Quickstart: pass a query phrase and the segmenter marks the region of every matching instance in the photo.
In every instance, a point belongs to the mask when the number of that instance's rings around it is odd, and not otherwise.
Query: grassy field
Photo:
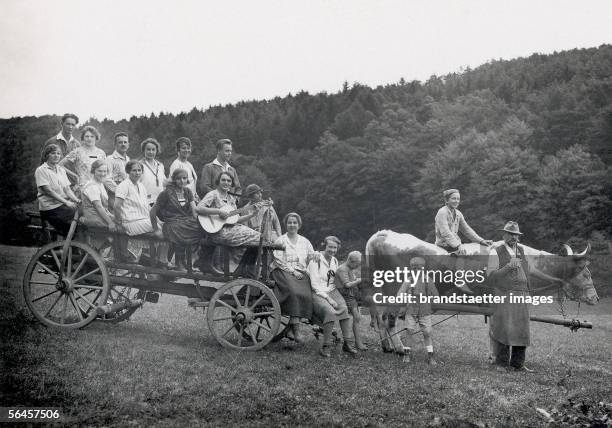
[[[434,368],[427,366],[420,336],[416,335],[416,361],[408,365],[399,357],[380,352],[373,329],[363,326],[372,349],[353,358],[343,354],[339,345],[330,360],[318,357],[316,339],[312,335],[303,347],[293,348],[281,341],[255,353],[230,351],[220,347],[209,333],[203,311],[188,308],[185,298],[162,296],[158,304],[147,304],[128,321],[115,325],[96,322],[83,330],[65,331],[46,328],[35,322],[24,307],[19,282],[31,249],[0,246],[0,330],[2,355],[0,405],[52,406],[61,408],[63,423],[82,426],[166,426],[170,425],[251,426],[545,426],[549,423],[535,408],[570,414],[572,409],[612,402],[612,300],[606,299],[589,315],[580,316],[594,323],[595,329],[571,333],[567,328],[532,322],[532,347],[528,348],[528,365],[537,371],[533,374],[498,372],[487,363],[488,345],[487,327],[482,316],[461,316],[435,326],[435,345],[440,365]]]

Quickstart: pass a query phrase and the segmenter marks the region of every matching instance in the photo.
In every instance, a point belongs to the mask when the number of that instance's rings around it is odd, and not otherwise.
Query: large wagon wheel
[[[97,307],[106,303],[110,285],[108,273],[101,256],[91,246],[72,240],[67,246],[65,241],[56,241],[43,246],[31,259],[27,267],[23,281],[23,289],[25,300],[29,308],[39,321],[48,326],[77,329],[86,326],[97,317]],[[64,256],[62,256],[63,247],[66,247]]]
[[[221,345],[232,349],[253,351],[261,349],[274,339],[279,329],[281,316],[280,305],[272,290],[257,280],[240,278],[229,282],[217,290],[209,302],[207,318],[209,329]]]

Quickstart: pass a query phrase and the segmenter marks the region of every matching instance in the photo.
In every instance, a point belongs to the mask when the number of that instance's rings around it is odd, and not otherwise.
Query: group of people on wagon
[[[217,157],[204,166],[200,178],[200,198],[196,186],[198,177],[189,159],[192,148],[190,138],[182,137],[176,140],[177,159],[172,163],[167,178],[163,164],[156,159],[161,150],[159,142],[153,138],[146,138],[140,145],[142,159],[134,160],[127,155],[130,143],[128,133],[120,132],[114,135],[114,152],[108,156],[97,145],[101,134],[92,126],[82,127],[80,142],[71,135],[79,121],[75,115],[67,114],[62,119],[62,129],[58,135],[44,143],[41,154],[42,161],[35,174],[41,218],[49,223],[62,235],[67,234],[78,204],[82,204],[80,222],[87,226],[105,228],[132,237],[155,234],[174,244],[175,268],[186,269],[185,249],[191,246],[201,246],[196,266],[200,271],[220,273],[215,265],[215,245],[231,247],[231,261],[254,261],[252,249],[260,243],[262,233],[266,234],[265,241],[286,248],[274,251],[271,275],[277,285],[276,292],[284,315],[289,315],[291,336],[298,343],[305,341],[299,325],[304,318],[319,323],[323,329],[323,344],[319,353],[329,358],[334,322],[339,321],[344,340],[343,351],[353,354],[367,349],[359,333],[360,316],[355,297],[355,290],[361,282],[360,273],[361,253],[352,251],[345,263],[340,264],[335,256],[341,244],[337,237],[328,235],[323,242],[321,252],[317,252],[306,238],[298,234],[303,219],[296,213],[288,213],[282,221],[287,233],[282,232],[281,223],[270,201],[263,201],[263,189],[256,184],[248,185],[243,193],[236,170],[229,164],[232,153],[232,141],[224,138],[216,143]],[[122,240],[119,254],[113,255],[124,261],[136,261],[144,242],[136,239],[117,238]],[[216,233],[206,233],[197,216],[215,216],[224,221],[234,212],[241,213],[236,224],[224,224]],[[168,264],[163,248],[158,248],[159,264]],[[248,201],[241,209],[236,208],[240,195]]]

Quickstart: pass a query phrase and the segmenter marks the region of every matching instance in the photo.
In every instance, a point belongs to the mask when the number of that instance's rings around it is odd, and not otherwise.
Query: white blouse
[[[126,223],[149,218],[149,206],[147,200],[147,194],[145,188],[142,183],[138,182],[135,184],[128,178],[118,185],[115,194],[116,197],[124,200],[122,207],[121,218],[121,222]]]
[[[277,267],[284,271],[291,272],[294,270],[306,271],[308,256],[315,252],[310,241],[301,235],[297,235],[297,241],[294,245],[288,237],[287,234],[284,234],[276,240],[275,244],[279,244],[284,245],[285,251],[277,250],[273,251],[274,257],[273,267]]]
[[[312,260],[308,265],[307,271],[310,278],[311,287],[314,293],[322,297],[325,297],[336,288],[334,283],[335,273],[338,268],[338,262],[336,258],[332,257],[329,262],[326,259],[322,253],[319,260]]]
[[[145,159],[141,159],[140,162],[143,166],[143,172],[140,181],[146,190],[147,203],[150,205],[154,204],[158,196],[164,189],[164,182],[166,178],[163,164],[155,160],[155,166],[151,166]]]

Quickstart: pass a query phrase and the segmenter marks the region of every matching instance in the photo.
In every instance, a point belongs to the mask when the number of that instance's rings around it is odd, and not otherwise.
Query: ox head
[[[565,244],[563,245],[567,255],[563,258],[566,259],[565,270],[566,274],[563,275],[563,278],[566,282],[562,290],[568,298],[575,301],[584,302],[590,305],[595,305],[599,299],[590,272],[588,268],[589,262],[586,257],[590,251],[590,243],[588,243],[586,249],[581,253],[575,254],[569,245]]]

